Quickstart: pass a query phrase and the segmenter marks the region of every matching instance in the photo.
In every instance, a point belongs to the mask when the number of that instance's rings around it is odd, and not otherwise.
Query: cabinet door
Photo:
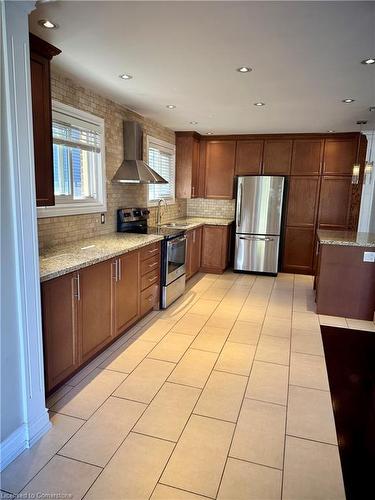
[[[193,232],[192,245],[193,249],[191,261],[191,271],[192,275],[196,274],[199,270],[201,265],[201,254],[202,232],[202,227],[200,227],[193,230]]]
[[[46,384],[47,391],[49,391],[66,378],[78,368],[79,364],[77,332],[77,318],[76,297],[77,285],[75,277],[75,273],[62,276],[46,282],[42,284],[42,304],[43,326],[44,352],[45,362]]]
[[[205,190],[205,197],[215,199],[233,199],[233,193],[234,172],[235,156],[235,141],[208,141],[206,148],[206,167]]]
[[[80,270],[78,274],[80,295],[79,306],[79,321],[81,352],[81,361],[84,362],[87,360],[108,343],[112,337],[112,275],[113,270],[112,261],[106,261]]]
[[[321,171],[321,167],[323,154],[324,141],[319,139],[300,139],[294,140],[293,147],[291,171],[291,175],[319,175]]]
[[[351,177],[337,176],[324,176],[322,179],[320,199],[319,218],[319,227],[323,228],[342,229],[348,228],[349,220],[352,188]]]
[[[263,145],[263,140],[247,140],[245,141],[237,141],[236,150],[236,154],[235,175],[243,175],[260,174],[262,165]]]
[[[194,249],[193,248],[193,230],[191,230],[186,233],[186,250],[185,267],[186,279],[189,279],[192,275],[192,261]]]
[[[214,226],[205,225],[203,228],[202,239],[202,244],[201,267],[204,272],[223,272],[227,265],[228,257],[227,253],[228,249],[228,227]]]
[[[191,197],[194,198],[201,196],[199,173],[199,169],[200,151],[199,152],[200,145],[199,141],[195,138],[193,139],[192,164],[192,174],[191,193]]]
[[[323,174],[347,174],[351,176],[353,165],[356,161],[358,142],[359,138],[351,138],[347,139],[325,139],[323,166]]]
[[[50,61],[31,51],[31,63],[30,67],[31,75],[32,106],[33,120],[34,154],[36,194],[37,206],[49,206],[55,204],[54,197],[53,165],[52,150],[52,126],[51,107],[50,84]]]
[[[117,336],[138,319],[139,315],[140,279],[140,253],[137,251],[120,256],[115,262],[117,262],[117,280],[115,286],[115,332]]]
[[[311,274],[313,269],[314,243],[315,239],[315,228],[297,227],[287,227],[286,229],[284,249],[283,268],[284,272]]]
[[[287,211],[287,225],[292,226],[309,226],[314,227],[315,223],[318,203],[319,185],[319,176],[291,176],[289,182],[288,206]]]
[[[263,163],[263,173],[267,175],[289,175],[290,171],[292,151],[292,140],[266,140],[264,144]]]

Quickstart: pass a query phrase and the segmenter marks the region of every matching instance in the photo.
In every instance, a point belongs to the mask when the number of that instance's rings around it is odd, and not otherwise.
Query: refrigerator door
[[[269,235],[246,235],[236,234],[235,247],[235,255],[234,270],[245,271],[271,273],[278,273],[279,236]]]
[[[236,233],[253,234],[269,234],[280,235],[284,182],[284,178],[280,176],[244,176],[238,178],[236,218]]]

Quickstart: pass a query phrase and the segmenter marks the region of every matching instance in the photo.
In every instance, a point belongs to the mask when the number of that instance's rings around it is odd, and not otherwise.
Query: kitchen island
[[[315,280],[317,310],[318,314],[346,317],[373,321],[375,308],[375,234],[358,232],[344,231],[318,230],[318,262]]]

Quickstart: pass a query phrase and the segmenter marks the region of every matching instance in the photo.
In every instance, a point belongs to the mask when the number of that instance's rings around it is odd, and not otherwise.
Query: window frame
[[[159,146],[167,150],[172,153],[172,165],[174,182],[173,189],[173,196],[165,198],[166,204],[175,204],[176,200],[176,144],[162,140],[149,135],[148,134],[146,139],[147,157],[147,162],[149,162],[149,149],[151,145]],[[150,187],[152,186],[147,186],[147,207],[154,207],[158,205],[158,199],[150,199]],[[153,167],[148,163],[151,168]]]
[[[57,101],[52,99],[52,122],[53,120],[53,113],[55,112],[64,114],[74,119],[87,122],[92,124],[99,128],[100,132],[100,150],[99,165],[96,172],[97,180],[97,197],[95,201],[91,200],[76,200],[72,201],[70,198],[68,202],[56,202],[56,195],[55,198],[55,205],[42,207],[37,207],[37,218],[43,218],[61,216],[77,215],[93,213],[100,213],[107,212],[106,177],[105,146],[105,123],[103,118],[97,116]]]

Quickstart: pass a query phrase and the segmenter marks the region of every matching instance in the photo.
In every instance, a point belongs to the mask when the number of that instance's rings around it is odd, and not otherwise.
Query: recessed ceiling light
[[[213,132],[207,132],[207,135],[213,135]]]
[[[47,29],[56,29],[58,28],[58,24],[52,22],[46,19],[42,19],[38,21],[38,24],[43,27]]]
[[[342,102],[345,103],[351,103],[355,101],[355,99],[349,98],[345,98],[347,99],[343,99]]]
[[[120,78],[124,80],[129,80],[133,78],[133,76],[129,74],[123,73],[125,74],[120,74],[119,77]]]
[[[199,123],[196,121],[190,121],[190,124],[195,125]]]
[[[264,106],[265,106],[265,103],[263,102],[258,102],[254,103],[254,105],[259,107]]]
[[[176,107],[176,105],[170,104],[165,106],[169,109],[175,109]]]
[[[334,133],[336,131],[333,130],[329,130],[326,132],[330,133]]]
[[[238,68],[237,67],[237,71],[241,73],[247,73],[252,71],[252,68],[243,66]]]
[[[367,58],[369,59],[362,60],[361,63],[367,65],[375,64],[375,58]]]

